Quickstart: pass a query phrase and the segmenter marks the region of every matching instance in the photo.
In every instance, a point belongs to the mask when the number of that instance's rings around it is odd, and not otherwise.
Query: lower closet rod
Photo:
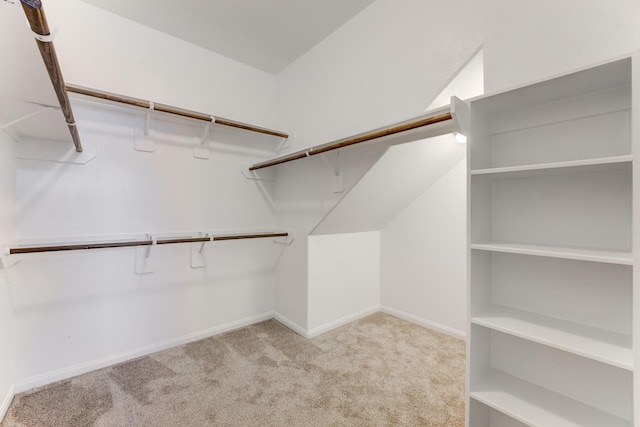
[[[139,240],[137,241],[108,242],[86,243],[88,244],[55,245],[11,248],[10,247],[9,254],[19,254],[49,252],[94,249],[115,248],[137,246],[149,246],[154,244],[153,240]],[[159,239],[155,241],[156,245],[184,243],[190,243],[233,240],[264,238],[287,237],[289,233],[283,232],[281,233],[266,233],[227,235],[205,237],[187,238],[179,238]]]

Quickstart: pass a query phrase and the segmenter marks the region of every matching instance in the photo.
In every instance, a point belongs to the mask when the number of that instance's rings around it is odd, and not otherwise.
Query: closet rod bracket
[[[3,251],[0,255],[0,268],[6,270],[12,267],[18,263],[20,259],[17,259],[17,257],[9,255],[8,250],[3,250]]]
[[[19,263],[18,257],[12,256],[9,255],[9,248],[2,247],[0,253],[0,269],[2,269],[4,273],[7,283],[11,285],[14,285],[18,283],[18,279],[16,274],[16,270],[12,267]]]
[[[250,170],[251,164],[247,164],[243,164],[240,171],[245,178],[249,180],[258,181],[276,181],[275,177],[273,172],[269,171],[260,171],[260,175],[255,171]]]
[[[201,242],[195,242],[191,244],[191,262],[190,264],[191,268],[199,268],[206,267],[206,262],[204,249],[207,242],[203,241]],[[213,237],[206,233],[198,233],[202,237],[209,238],[209,242],[213,241]]]
[[[340,193],[344,191],[344,172],[340,156],[340,151],[336,151],[334,162],[332,163],[325,153],[320,153],[319,155],[329,169],[331,173],[331,177],[332,193]]]
[[[152,113],[154,110],[154,104],[153,102],[149,102],[149,109],[146,114],[146,118],[144,132],[145,137],[148,137],[151,125],[152,117]]]
[[[9,122],[0,126],[0,130],[5,130],[5,129],[10,127],[17,123],[30,118],[39,114],[43,112],[51,110],[56,109],[55,107],[48,106],[44,106],[44,107],[36,111]]]
[[[146,152],[155,152],[155,132],[152,113],[155,111],[155,106],[153,102],[149,102],[148,108],[143,119],[145,123],[140,123],[140,119],[136,120],[136,124],[134,146],[135,150]]]
[[[58,33],[58,29],[57,27],[52,30],[49,35],[42,35],[32,30],[28,20],[27,21],[27,25],[29,29],[32,33],[33,35],[38,41],[48,43],[52,43],[56,37]]]
[[[275,244],[286,245],[288,246],[292,244],[295,239],[295,230],[291,229],[287,229],[282,231],[286,232],[286,236],[280,237],[273,240],[274,245]]]
[[[136,246],[136,263],[135,270],[136,274],[144,274],[153,273],[155,270],[155,264],[152,257],[152,247],[157,246],[157,239],[147,233],[145,241],[146,239],[151,243],[143,246]]]
[[[210,159],[210,153],[209,138],[211,131],[211,126],[215,123],[216,119],[214,116],[210,116],[210,120],[204,124],[204,128],[202,132],[202,136],[198,136],[194,135],[194,147],[193,154],[194,158],[203,159]]]

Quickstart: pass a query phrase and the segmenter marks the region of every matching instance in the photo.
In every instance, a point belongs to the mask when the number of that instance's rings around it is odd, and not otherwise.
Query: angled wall
[[[466,282],[467,278],[466,253],[466,160],[463,158],[385,226],[381,233],[381,304],[384,310],[447,333],[461,337],[466,336]]]
[[[297,132],[290,151],[319,144],[420,114],[445,86],[451,77],[481,45],[484,49],[486,91],[490,92],[548,77],[634,50],[639,46],[639,5],[633,0],[612,3],[602,0],[586,3],[574,0],[559,5],[550,0],[523,5],[506,0],[492,0],[487,4],[462,0],[440,4],[434,12],[431,2],[378,0],[278,75],[278,119],[280,126]],[[459,282],[448,295],[446,285],[428,280],[422,292],[430,298],[415,312],[407,301],[416,296],[407,290],[402,299],[387,294],[386,301],[408,311],[403,313],[444,326],[457,334],[464,334],[462,321],[467,296],[459,291]],[[297,319],[309,317],[308,272],[305,266],[307,242],[301,241],[314,228],[311,220],[300,228],[297,240],[299,252],[285,254],[278,270],[276,298],[279,304],[295,307]],[[363,191],[360,196],[357,186],[352,192],[354,198],[331,210],[338,198],[329,193],[309,203],[323,206],[328,219],[314,230],[320,233],[374,230],[383,221],[357,222],[356,209],[387,209],[384,203],[377,201],[375,191]],[[455,192],[449,195],[429,186],[434,203],[447,202],[456,205],[464,193],[464,187],[455,187]],[[443,293],[446,300],[450,301],[454,318],[443,317],[427,308]],[[278,190],[283,198],[293,194],[290,188],[297,175],[288,170],[279,176]],[[451,181],[459,179],[461,157],[450,163]],[[367,182],[385,162],[386,154],[360,182]],[[423,249],[423,256],[443,243],[439,241]],[[305,171],[306,180],[314,181],[311,171]],[[383,290],[389,281],[387,276],[381,279]],[[382,251],[384,264],[385,248],[383,231]],[[391,271],[401,267],[387,264]],[[456,217],[460,226],[464,219]]]
[[[277,75],[278,93],[278,125],[296,133],[289,150],[295,150],[335,140],[420,115],[462,66],[479,49],[483,23],[476,18],[481,12],[477,2],[467,1],[440,4],[434,14],[429,2],[410,0],[399,2],[391,0],[378,0]],[[312,324],[314,329],[329,319],[316,307],[310,314],[310,295],[316,295],[322,284],[315,280],[310,290],[307,247],[309,235],[342,197],[332,193],[326,169],[321,164],[315,172],[311,167],[279,167],[277,173],[277,192],[283,203],[277,216],[279,223],[285,224],[297,217],[296,195],[305,198],[311,206],[317,207],[316,214],[297,229],[296,249],[285,253],[277,269],[276,294],[277,311],[295,321],[305,330]],[[350,232],[373,230],[389,219],[380,220],[370,224],[336,221],[331,231]],[[362,165],[355,174],[345,165],[345,173],[363,176],[378,159],[368,162],[359,158],[376,157],[365,149],[358,152],[354,149],[349,155]],[[303,196],[299,180],[325,185],[325,193]],[[365,193],[355,204],[361,207],[379,208],[382,204],[370,203]],[[450,29],[455,21],[464,29],[464,37]],[[358,299],[355,292],[342,297]],[[346,195],[352,187],[351,181],[345,188]],[[399,203],[405,207],[411,197]],[[299,163],[311,162],[310,158]],[[328,304],[325,310],[332,311]]]

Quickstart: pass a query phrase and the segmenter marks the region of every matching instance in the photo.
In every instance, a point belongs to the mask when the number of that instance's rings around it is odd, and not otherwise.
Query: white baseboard
[[[379,311],[387,313],[408,321],[452,336],[466,341],[466,333],[389,307],[376,305],[312,329],[308,330],[277,312],[269,312],[228,323],[147,346],[54,371],[17,381],[11,388],[0,406],[0,422],[5,414],[15,394],[24,392],[28,390],[123,362],[170,348],[196,341],[273,318],[300,335],[306,338],[312,338],[321,334]]]
[[[309,330],[305,333],[307,338],[312,338],[336,328],[337,328],[346,324],[380,311],[380,305],[376,305],[336,320]]]
[[[20,393],[38,387],[66,379],[102,368],[147,355],[170,348],[196,341],[273,318],[274,312],[268,312],[262,314],[231,322],[200,331],[153,344],[110,356],[39,375],[25,379],[16,382],[14,393]]]
[[[303,337],[308,338],[307,334],[307,330],[299,325],[295,322],[279,313],[275,312],[273,315],[273,318],[285,326]]]
[[[441,332],[459,339],[466,340],[467,336],[466,332],[462,331],[437,323],[411,314],[386,306],[381,306],[380,311],[397,317],[430,329]]]
[[[0,405],[0,423],[3,420],[5,415],[8,410],[11,403],[16,392],[15,391],[15,386],[12,385],[9,389],[4,399]]]

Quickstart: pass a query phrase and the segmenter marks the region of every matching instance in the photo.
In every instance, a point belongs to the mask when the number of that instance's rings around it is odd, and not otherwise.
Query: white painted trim
[[[389,314],[416,324],[454,337],[455,338],[461,339],[466,341],[467,337],[467,333],[432,321],[386,306],[381,306],[379,311]]]
[[[308,336],[307,330],[288,318],[277,312],[274,312],[273,318],[288,328],[300,335],[306,338],[310,338]]]
[[[274,318],[274,312],[268,312],[236,321],[231,322],[200,331],[178,337],[128,351],[118,354],[87,362],[17,381],[15,385],[15,393],[21,393],[31,389],[66,379],[112,365],[174,347],[203,339],[236,329]]]
[[[11,385],[5,398],[0,406],[0,423],[3,420],[16,393],[15,390],[15,386]]]
[[[466,340],[466,333],[386,306],[376,305],[312,329],[307,330],[291,320],[277,312],[269,312],[235,321],[140,348],[54,371],[17,381],[11,389],[0,407],[0,421],[5,414],[15,394],[24,392],[33,388],[38,387],[110,366],[167,349],[203,339],[233,330],[271,319],[275,319],[293,331],[306,338],[311,338],[369,315],[380,311],[428,328],[447,334],[460,339]]]
[[[324,325],[308,330],[306,334],[307,338],[312,338],[336,328],[380,311],[380,306],[376,304],[376,305],[328,323]]]

